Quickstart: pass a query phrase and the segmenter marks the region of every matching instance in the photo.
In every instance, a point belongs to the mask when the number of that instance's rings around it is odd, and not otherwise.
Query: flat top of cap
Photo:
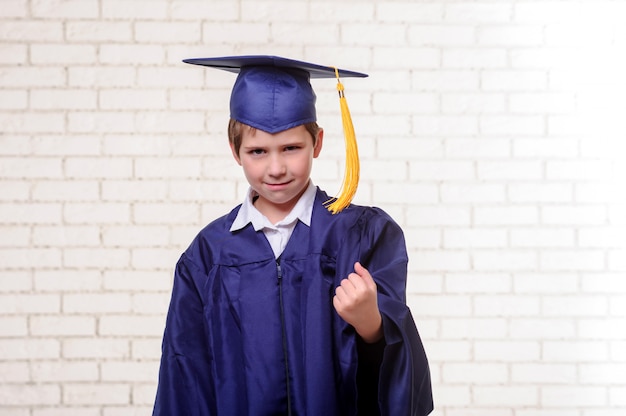
[[[183,62],[191,64],[206,66],[224,70],[235,73],[239,73],[242,67],[253,66],[271,66],[279,68],[296,68],[309,72],[311,78],[335,78],[335,68],[276,56],[266,55],[248,55],[244,56],[236,56],[184,59]],[[367,77],[367,74],[342,69],[338,69],[340,77]]]

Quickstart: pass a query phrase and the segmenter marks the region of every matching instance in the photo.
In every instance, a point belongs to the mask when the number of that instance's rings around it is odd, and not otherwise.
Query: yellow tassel
[[[337,80],[337,89],[339,97],[346,151],[345,171],[342,186],[338,195],[324,203],[325,207],[334,214],[338,213],[348,206],[356,193],[358,186],[360,171],[360,165],[357,144],[353,124],[347,102],[344,93],[344,87],[339,78],[339,74],[337,68],[335,68],[335,73]]]

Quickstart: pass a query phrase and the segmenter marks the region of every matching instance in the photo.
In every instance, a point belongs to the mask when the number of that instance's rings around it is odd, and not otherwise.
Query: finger
[[[361,277],[366,283],[366,284],[372,286],[370,285],[375,284],[373,278],[367,269],[360,264],[360,262],[356,262],[354,266],[355,273]]]

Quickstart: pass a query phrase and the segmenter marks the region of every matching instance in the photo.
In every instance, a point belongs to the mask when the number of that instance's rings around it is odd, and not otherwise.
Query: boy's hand
[[[369,272],[357,261],[354,266],[355,272],[350,274],[347,278],[341,281],[341,285],[336,288],[333,304],[337,312],[341,318],[354,327],[357,332],[365,342],[370,343],[376,342],[383,336],[382,327],[382,318],[377,303],[377,287],[375,282]]]

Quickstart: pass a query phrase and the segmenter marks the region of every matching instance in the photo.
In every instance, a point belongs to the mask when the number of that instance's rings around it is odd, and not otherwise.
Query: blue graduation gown
[[[262,232],[255,232],[251,225],[235,232],[229,231],[240,206],[205,227],[181,257],[176,267],[172,295],[163,341],[158,388],[153,416],[266,415],[288,414],[316,416],[357,415],[357,372],[359,360],[357,356],[357,336],[353,328],[339,317],[332,304],[335,288],[352,272],[356,260],[368,269],[378,285],[378,304],[383,318],[384,348],[378,383],[378,402],[381,415],[428,415],[433,407],[428,362],[411,314],[405,302],[407,259],[404,237],[400,227],[381,209],[352,205],[334,216],[321,205],[329,197],[318,188],[310,228],[299,222],[278,261]]]

